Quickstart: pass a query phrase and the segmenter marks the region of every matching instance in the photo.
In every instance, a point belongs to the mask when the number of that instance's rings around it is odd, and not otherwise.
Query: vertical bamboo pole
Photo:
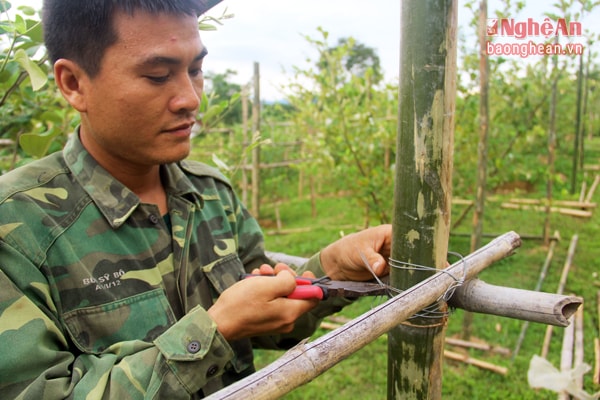
[[[552,90],[550,106],[548,144],[548,165],[546,189],[545,221],[543,235],[545,244],[548,245],[550,241],[550,232],[551,212],[553,193],[553,182],[555,171],[556,134],[556,113],[558,86],[558,81],[560,74],[558,67],[558,58],[555,54],[553,58],[552,79]],[[555,40],[558,41],[558,35]]]
[[[247,161],[247,157],[246,150],[248,146],[249,142],[248,133],[248,104],[249,84],[243,85],[241,98],[242,98],[242,167],[242,200],[243,204],[248,204],[248,179],[246,167]]]
[[[402,262],[442,268],[446,266],[450,219],[452,164],[456,74],[456,44],[457,0],[403,0],[401,10],[400,81],[395,193],[393,228],[392,259]],[[388,336],[388,399],[440,399],[444,336],[447,318],[442,314],[430,314],[426,316],[418,316],[392,329]],[[389,281],[397,288],[406,289],[428,277],[435,272],[392,268]],[[446,305],[438,303],[437,311],[445,311]]]
[[[583,53],[580,56],[579,68],[577,78],[577,96],[575,122],[575,136],[573,154],[573,158],[571,182],[571,194],[575,193],[577,178],[580,162],[580,158],[584,155],[580,153],[582,146],[581,139],[581,122],[582,94],[583,72]]]
[[[489,84],[489,69],[488,56],[486,51],[487,21],[487,0],[481,0],[480,5],[478,25],[479,47],[479,59],[480,89],[479,122],[478,162],[477,177],[477,189],[473,219],[473,228],[471,236],[470,251],[472,253],[480,247],[483,233],[483,226],[484,208],[486,195],[487,161],[487,150],[489,123],[489,98],[488,94]],[[463,317],[462,332],[462,339],[469,340],[471,336],[473,316],[472,312],[465,312]]]
[[[251,208],[253,216],[258,219],[260,215],[260,145],[254,145],[252,152],[252,208]],[[260,77],[259,62],[254,62],[254,97],[252,113],[252,135],[253,141],[260,132]]]

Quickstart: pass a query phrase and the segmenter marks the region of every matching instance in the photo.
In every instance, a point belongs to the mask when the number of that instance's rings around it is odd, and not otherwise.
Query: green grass
[[[556,394],[546,390],[532,390],[527,383],[527,372],[532,355],[540,353],[546,325],[531,323],[517,358],[473,350],[468,353],[473,357],[508,368],[509,372],[504,376],[461,363],[448,360],[444,362],[443,399],[556,399]],[[543,292],[556,292],[571,238],[576,233],[579,238],[576,253],[564,293],[572,293],[584,298],[585,350],[585,362],[593,366],[593,337],[599,337],[596,300],[600,253],[597,241],[600,231],[600,213],[597,209],[591,220],[553,214],[551,220],[552,230],[558,230],[562,239],[557,243],[550,269],[542,287]],[[269,250],[304,256],[308,256],[339,237],[340,232],[350,232],[362,224],[363,212],[352,199],[333,196],[319,199],[317,203],[317,218],[311,218],[310,202],[306,199],[288,199],[279,206],[283,229],[313,227],[310,231],[282,235],[272,234],[266,236],[266,245]],[[307,384],[286,395],[284,399],[385,399],[387,395],[387,339],[384,335]],[[525,240],[516,254],[491,266],[480,275],[481,279],[492,284],[533,290],[548,249],[539,240]],[[487,202],[485,211],[484,232],[498,235],[511,230],[523,235],[541,235],[545,216],[540,212],[507,210],[500,208],[500,202]],[[513,350],[523,325],[522,321],[489,315],[475,314],[473,324],[473,338]],[[340,314],[352,319],[375,305],[374,299],[363,299],[343,310]],[[555,328],[548,358],[555,366],[559,366],[562,338],[562,328]],[[461,331],[463,310],[456,310],[449,318],[446,336],[458,336]],[[469,250],[469,237],[452,235],[449,246],[451,251],[467,254]],[[261,367],[276,359],[282,353],[269,351],[256,351],[257,366]],[[586,150],[588,163],[596,163],[600,153],[600,143],[587,141]],[[274,207],[264,205],[262,219],[270,226],[275,219]],[[470,233],[470,214],[454,233]],[[585,376],[584,387],[589,392],[599,391],[591,381],[591,372]],[[454,220],[458,218],[464,206],[453,206],[452,215]],[[592,201],[600,202],[600,188]],[[323,335],[327,331],[320,329],[313,337]],[[588,188],[593,180],[591,175],[588,179]]]

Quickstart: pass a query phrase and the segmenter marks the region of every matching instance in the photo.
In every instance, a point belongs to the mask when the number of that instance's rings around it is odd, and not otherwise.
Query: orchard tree
[[[335,48],[328,45],[328,31],[318,28],[321,38],[315,39],[305,36],[306,40],[318,51],[317,61],[309,60],[306,68],[295,67],[295,75],[287,91],[290,95],[287,100],[295,109],[294,120],[296,128],[304,138],[303,157],[311,161],[300,167],[315,179],[322,176],[326,170],[338,187],[351,191],[360,204],[375,215],[380,222],[389,222],[389,211],[392,199],[393,175],[390,163],[396,129],[397,87],[393,85],[374,85],[380,78],[380,72],[363,62],[364,74],[355,74],[347,69],[357,42],[351,38],[341,40]],[[350,68],[358,68],[359,63],[353,63]],[[369,212],[365,213],[367,225]]]
[[[371,75],[372,83],[377,84],[382,80],[383,76],[381,71],[380,60],[375,49],[357,41],[352,38],[339,38],[336,46],[330,48],[323,53],[318,64],[321,70],[329,68],[329,62],[326,53],[334,53],[339,48],[345,49],[341,62],[348,74],[365,77],[368,71]]]

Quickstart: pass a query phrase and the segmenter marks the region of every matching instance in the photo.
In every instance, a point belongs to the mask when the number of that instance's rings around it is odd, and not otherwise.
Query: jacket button
[[[209,378],[213,376],[218,372],[219,368],[217,365],[213,365],[209,367],[206,374],[207,378]]]
[[[150,214],[148,218],[151,223],[153,224],[157,224],[159,221],[158,217],[156,215],[152,214]]]
[[[196,341],[191,341],[187,346],[188,353],[189,352],[193,354],[197,353],[201,348],[201,346],[200,342]]]

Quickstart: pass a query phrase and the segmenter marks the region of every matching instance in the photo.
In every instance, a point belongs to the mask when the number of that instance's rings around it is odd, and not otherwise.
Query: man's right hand
[[[255,336],[269,334],[289,333],[293,330],[295,321],[303,314],[309,311],[318,304],[319,300],[305,300],[289,299],[285,297],[293,292],[296,287],[296,282],[293,274],[285,269],[281,269],[275,276],[265,277],[257,277],[242,280],[224,291],[210,309],[208,313],[215,322],[220,333],[228,340],[235,340]]]

